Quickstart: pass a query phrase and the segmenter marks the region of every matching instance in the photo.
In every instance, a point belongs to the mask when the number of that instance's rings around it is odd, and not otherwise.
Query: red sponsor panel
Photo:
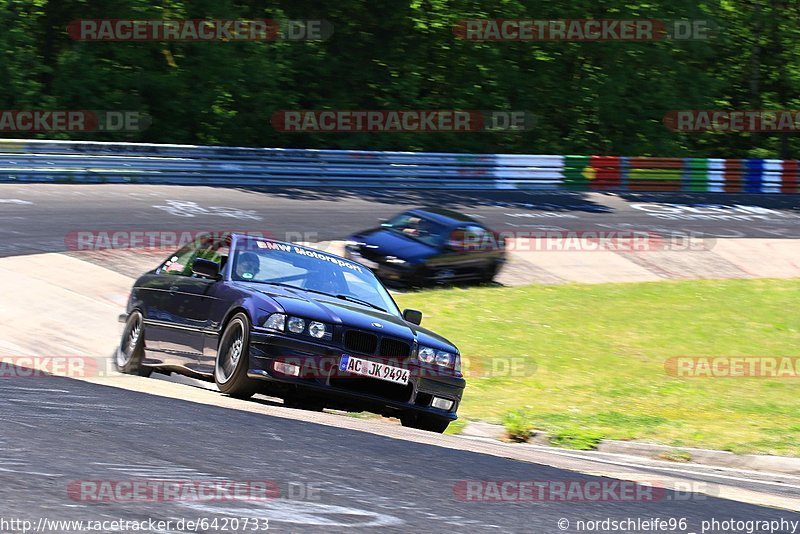
[[[787,193],[792,194],[800,192],[800,180],[798,177],[798,172],[800,172],[800,168],[798,168],[798,160],[782,160],[781,189],[781,193]]]
[[[590,182],[590,188],[599,190],[608,189],[619,189],[621,186],[622,170],[621,165],[621,158],[616,156],[591,156],[590,161],[590,166],[593,171],[593,178]]]
[[[743,192],[743,186],[745,171],[745,161],[740,159],[726,159],[724,163],[724,184],[723,188],[725,192]]]

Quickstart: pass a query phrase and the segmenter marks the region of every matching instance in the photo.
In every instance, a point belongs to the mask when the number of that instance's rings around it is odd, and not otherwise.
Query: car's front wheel
[[[250,323],[248,317],[243,313],[238,313],[228,322],[221,336],[217,352],[214,373],[215,382],[221,392],[237,398],[250,398],[257,390],[256,381],[247,376],[249,360],[249,343]]]
[[[433,416],[419,415],[407,415],[402,417],[401,418],[401,424],[406,427],[413,428],[438,433],[444,433],[448,426],[451,420]]]
[[[138,311],[134,309],[129,315],[124,327],[122,337],[116,352],[114,360],[115,366],[119,372],[147,377],[151,374],[152,368],[143,365],[144,355],[144,322],[142,314]]]

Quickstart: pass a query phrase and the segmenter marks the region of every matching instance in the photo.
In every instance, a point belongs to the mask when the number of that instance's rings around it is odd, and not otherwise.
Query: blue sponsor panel
[[[748,159],[744,161],[744,178],[743,191],[749,193],[758,193],[762,192],[762,188],[764,168],[764,161],[760,159]]]

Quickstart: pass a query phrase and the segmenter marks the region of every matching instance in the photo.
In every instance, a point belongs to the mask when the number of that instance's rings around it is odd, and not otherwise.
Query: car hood
[[[336,298],[294,289],[266,286],[256,283],[237,282],[237,284],[262,295],[280,306],[287,315],[293,315],[334,325],[344,325],[351,328],[372,332],[380,336],[388,336],[406,340],[412,343],[415,339],[422,345],[452,352],[457,350],[455,346],[445,338],[425,328],[409,323],[400,317]]]
[[[347,239],[361,244],[360,249],[368,251],[368,255],[393,256],[410,261],[425,259],[437,253],[436,247],[423,243],[412,238],[384,228],[375,228],[352,236]]]

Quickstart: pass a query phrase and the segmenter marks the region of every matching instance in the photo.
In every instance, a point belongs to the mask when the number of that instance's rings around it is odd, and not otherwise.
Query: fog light
[[[436,397],[434,397],[432,403],[432,407],[443,410],[449,411],[453,407],[454,401],[447,399]]]
[[[275,371],[286,375],[293,376],[299,376],[300,372],[300,367],[296,365],[292,364],[288,364],[283,362],[276,362],[272,365]]]

